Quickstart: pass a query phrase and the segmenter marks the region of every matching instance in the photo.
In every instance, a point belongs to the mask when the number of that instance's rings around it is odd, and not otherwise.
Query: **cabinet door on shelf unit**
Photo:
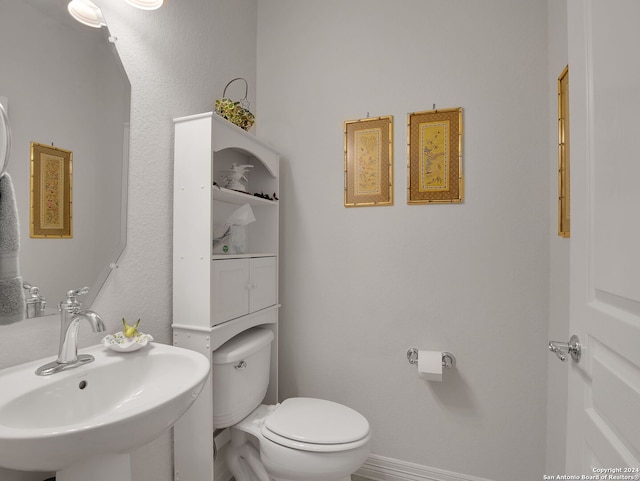
[[[277,304],[277,264],[275,255],[266,257],[218,259],[212,261],[212,325],[216,325]]]
[[[212,298],[211,302],[212,312],[212,324],[216,325],[231,319],[239,317],[249,312],[250,266],[250,259],[226,259],[212,261]]]
[[[251,267],[250,271],[251,279],[251,287],[249,299],[250,303],[249,310],[253,312],[270,306],[276,304],[277,298],[276,257],[260,257],[251,259]]]

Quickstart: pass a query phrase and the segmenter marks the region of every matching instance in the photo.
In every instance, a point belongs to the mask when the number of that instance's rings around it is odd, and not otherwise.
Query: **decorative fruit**
[[[138,326],[140,322],[139,318],[136,323],[132,326],[128,325],[125,319],[126,318],[122,318],[123,326],[123,334],[126,338],[130,338],[136,335]]]

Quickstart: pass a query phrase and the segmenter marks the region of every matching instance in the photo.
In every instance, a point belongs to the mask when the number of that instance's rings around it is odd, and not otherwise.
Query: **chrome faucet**
[[[81,309],[81,303],[77,300],[77,296],[88,293],[88,286],[78,290],[72,290],[68,291],[66,300],[59,303],[59,308],[61,320],[61,326],[59,350],[57,359],[40,367],[36,371],[37,375],[47,376],[65,370],[77,367],[91,362],[95,359],[92,355],[84,354],[78,355],[77,351],[78,335],[79,328],[81,321],[86,320],[91,326],[93,332],[102,332],[106,329],[103,321],[99,315],[93,311],[86,309]]]
[[[26,307],[26,317],[31,318],[43,316],[45,315],[46,298],[40,294],[39,288],[28,283],[24,281],[23,288],[29,291],[29,297],[25,299]]]

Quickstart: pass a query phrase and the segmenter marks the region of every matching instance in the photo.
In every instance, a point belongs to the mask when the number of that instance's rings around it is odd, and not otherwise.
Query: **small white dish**
[[[117,352],[131,352],[136,351],[146,346],[148,342],[153,341],[153,337],[149,334],[145,334],[141,332],[137,332],[134,336],[129,338],[125,337],[122,331],[120,331],[112,335],[108,335],[103,338],[102,343],[105,346]]]

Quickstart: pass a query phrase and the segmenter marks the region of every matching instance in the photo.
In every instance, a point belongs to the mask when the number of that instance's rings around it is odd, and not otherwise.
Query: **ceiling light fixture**
[[[163,4],[163,0],[124,0],[129,4],[137,8],[145,10],[154,10],[160,8]]]
[[[71,0],[68,5],[68,11],[73,18],[85,25],[95,28],[99,28],[106,25],[106,23],[102,12],[100,8],[90,0]]]

